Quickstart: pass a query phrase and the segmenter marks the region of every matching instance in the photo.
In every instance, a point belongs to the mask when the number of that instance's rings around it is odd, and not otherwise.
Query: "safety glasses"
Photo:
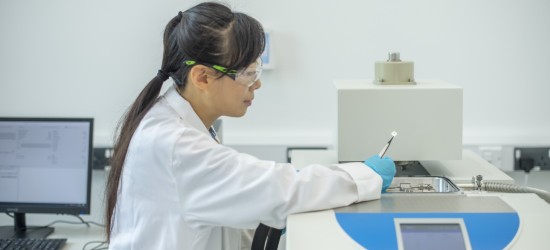
[[[201,62],[198,62],[194,60],[188,60],[184,61],[185,65],[190,66],[200,64],[207,66],[219,72],[220,72],[234,80],[238,83],[245,86],[250,87],[257,81],[258,81],[261,76],[263,69],[261,58],[258,58],[255,62],[245,69],[239,71],[231,69],[218,65]]]

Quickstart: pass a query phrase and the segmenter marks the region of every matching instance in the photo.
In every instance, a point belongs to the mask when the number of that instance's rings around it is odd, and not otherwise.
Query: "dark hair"
[[[156,101],[163,83],[168,76],[172,77],[180,89],[185,87],[188,73],[191,67],[183,64],[185,60],[194,60],[201,62],[221,65],[236,70],[244,69],[255,61],[260,56],[264,49],[265,41],[264,33],[261,24],[253,18],[243,13],[234,13],[228,7],[218,3],[206,2],[197,5],[181,13],[168,22],[164,32],[164,50],[161,68],[158,73],[144,88],[120,121],[116,129],[113,155],[106,190],[106,237],[109,242],[112,229],[116,203],[124,164],[130,141],[141,120]]]

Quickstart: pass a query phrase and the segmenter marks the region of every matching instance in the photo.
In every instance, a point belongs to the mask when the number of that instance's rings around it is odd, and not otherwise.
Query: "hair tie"
[[[158,70],[157,77],[163,81],[163,82],[167,80],[169,77],[170,76],[163,71],[162,70]]]
[[[181,20],[183,14],[182,11],[179,11],[178,16],[177,17]]]

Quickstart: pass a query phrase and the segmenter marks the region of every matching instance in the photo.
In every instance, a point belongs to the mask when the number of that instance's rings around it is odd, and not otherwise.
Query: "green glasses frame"
[[[184,61],[184,63],[185,65],[190,66],[197,64],[201,64],[207,66],[216,70],[228,76],[234,80],[236,80],[236,75],[237,77],[238,71],[237,70],[231,69],[218,65],[206,63],[202,63],[204,62],[198,63],[197,61],[193,60],[188,60]]]

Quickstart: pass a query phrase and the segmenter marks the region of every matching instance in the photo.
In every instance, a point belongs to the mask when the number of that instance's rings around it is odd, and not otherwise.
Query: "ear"
[[[194,85],[195,87],[199,89],[204,90],[209,86],[208,72],[209,68],[203,65],[197,65],[193,67],[192,68],[189,73],[188,78],[190,81],[189,83]]]

